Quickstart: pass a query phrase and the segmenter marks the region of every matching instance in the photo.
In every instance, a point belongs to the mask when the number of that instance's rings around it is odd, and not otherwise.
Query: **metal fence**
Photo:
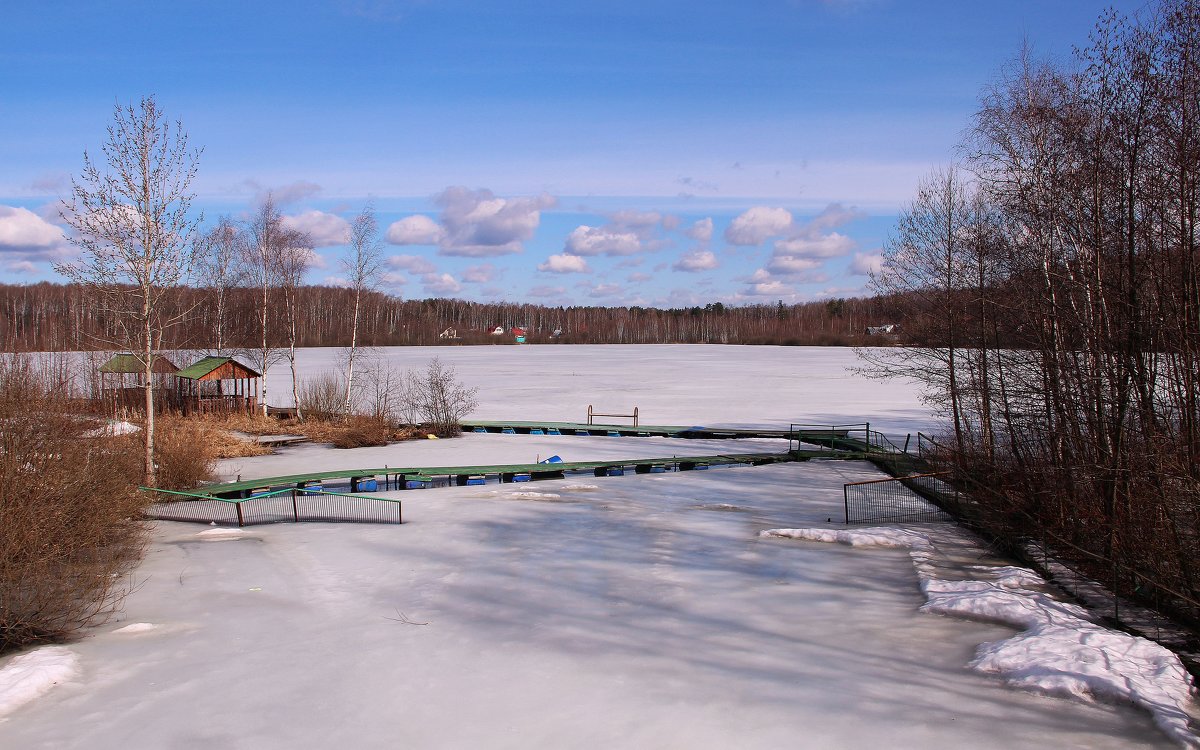
[[[849,483],[844,485],[845,524],[903,522],[914,523],[950,520],[951,515],[929,499],[957,499],[957,491],[941,478],[946,472],[927,474],[918,474],[902,477]]]
[[[313,488],[276,490],[239,499],[229,499],[189,493],[154,491],[173,498],[153,503],[146,508],[145,515],[155,519],[211,524],[244,526],[271,523],[313,521],[402,524],[401,500],[332,492]]]

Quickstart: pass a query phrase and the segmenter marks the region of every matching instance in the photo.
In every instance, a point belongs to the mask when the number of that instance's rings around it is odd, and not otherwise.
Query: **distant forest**
[[[834,299],[791,305],[781,303],[730,307],[718,302],[699,307],[664,309],[644,307],[550,307],[520,303],[485,303],[451,299],[404,300],[381,292],[369,292],[363,296],[358,344],[368,346],[479,344],[508,344],[514,341],[513,335],[491,336],[496,326],[525,328],[527,343],[608,344],[703,343],[787,345],[853,345],[893,343],[887,337],[866,335],[867,326],[894,324],[901,305],[890,297]],[[5,351],[59,351],[105,349],[120,339],[118,316],[81,285],[42,283],[27,285],[0,285],[0,333]],[[256,318],[256,289],[232,289],[220,315],[214,289],[180,288],[171,295],[161,317],[178,322],[164,328],[161,348],[228,349],[253,348],[261,334]],[[297,345],[308,347],[349,346],[354,290],[314,285],[297,289]],[[283,346],[284,324],[271,325]],[[218,329],[224,331],[220,348],[215,335]],[[271,314],[283,316],[281,304]]]

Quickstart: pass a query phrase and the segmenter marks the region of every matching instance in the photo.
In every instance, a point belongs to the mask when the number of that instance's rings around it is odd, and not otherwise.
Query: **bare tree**
[[[357,352],[360,309],[363,292],[374,288],[382,267],[381,246],[378,237],[378,226],[372,205],[368,204],[354,220],[351,233],[350,254],[341,262],[354,293],[354,300],[351,331],[351,341],[346,363],[345,388],[345,413],[351,413],[355,357]]]
[[[246,256],[246,237],[242,229],[227,217],[222,217],[216,226],[207,232],[202,239],[197,260],[196,279],[211,291],[213,308],[212,347],[217,355],[223,355],[229,345],[228,319],[232,290],[240,286],[246,276],[243,262]]]
[[[434,357],[423,371],[409,373],[406,386],[405,399],[408,403],[407,411],[420,413],[424,420],[424,424],[440,437],[453,437],[459,435],[461,419],[477,407],[477,388],[469,388],[459,381],[452,366],[442,363],[440,359]]]
[[[258,291],[256,302],[259,340],[257,348],[247,350],[246,354],[259,369],[263,377],[258,379],[259,387],[258,395],[263,415],[267,414],[267,391],[265,382],[268,368],[278,360],[276,341],[270,326],[271,318],[270,292],[279,286],[279,269],[278,257],[287,241],[288,232],[282,225],[282,217],[272,197],[269,193],[248,224],[248,241],[243,245],[244,265],[248,279]]]
[[[297,418],[304,419],[303,407],[300,397],[300,383],[297,367],[296,353],[300,315],[298,293],[303,284],[304,277],[312,263],[313,253],[312,242],[307,234],[291,230],[285,230],[274,257],[280,289],[284,302],[285,328],[287,339],[286,357],[290,366],[292,381],[292,392]]]
[[[74,231],[70,239],[82,252],[76,261],[55,266],[58,272],[94,291],[116,314],[113,342],[132,351],[143,367],[146,419],[144,434],[144,480],[147,487],[156,485],[154,458],[154,364],[164,328],[174,321],[163,316],[164,299],[189,278],[194,254],[193,238],[200,219],[189,214],[193,197],[190,187],[196,173],[199,150],[189,150],[187,135],[178,121],[172,126],[151,96],[136,105],[116,106],[103,151],[104,166],[98,165],[85,151],[82,175],[72,181],[72,202],[61,216]]]

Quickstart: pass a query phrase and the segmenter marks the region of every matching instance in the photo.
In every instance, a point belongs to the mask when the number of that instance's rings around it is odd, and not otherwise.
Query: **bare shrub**
[[[346,416],[346,387],[343,379],[335,373],[327,373],[319,377],[305,379],[299,389],[299,412],[307,418],[324,419],[337,419]]]
[[[155,457],[160,488],[176,490],[187,490],[215,480],[215,463],[219,438],[201,422],[177,417],[160,417],[155,446]]]
[[[24,359],[0,360],[0,543],[0,653],[41,642],[63,640],[112,614],[127,591],[120,584],[142,555],[145,539],[141,511],[147,499],[135,489],[142,470],[136,438],[89,437],[87,420],[79,420],[69,409],[70,401],[38,376]]]
[[[406,384],[405,401],[421,415],[424,424],[438,437],[452,437],[461,435],[461,419],[477,407],[477,388],[469,388],[457,380],[456,373],[452,366],[445,364],[435,357],[423,371],[409,373]]]

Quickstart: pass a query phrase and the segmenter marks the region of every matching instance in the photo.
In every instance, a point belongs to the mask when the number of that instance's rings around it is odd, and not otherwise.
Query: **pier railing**
[[[140,488],[159,496],[159,500],[150,504],[144,511],[146,516],[160,520],[243,526],[271,523],[311,521],[402,524],[401,500],[381,497],[367,497],[309,487],[305,488],[291,488],[255,493],[245,498],[224,498],[203,494]]]

